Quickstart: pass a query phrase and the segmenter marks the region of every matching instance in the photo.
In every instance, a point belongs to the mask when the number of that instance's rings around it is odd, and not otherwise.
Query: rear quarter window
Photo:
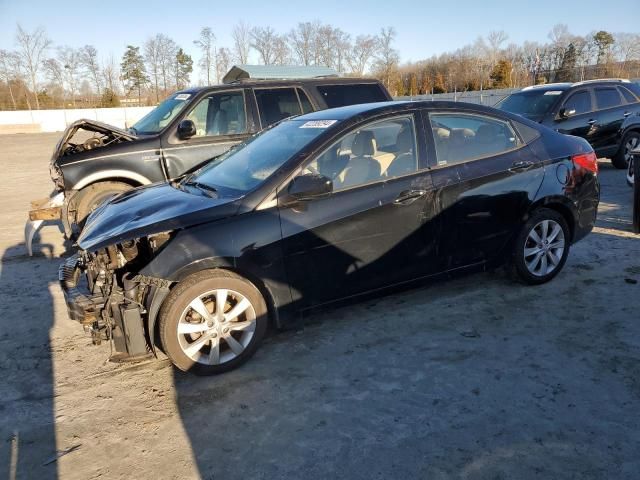
[[[324,99],[328,108],[333,108],[350,105],[387,101],[389,100],[379,84],[348,84],[346,85],[321,85],[317,87],[320,94]]]

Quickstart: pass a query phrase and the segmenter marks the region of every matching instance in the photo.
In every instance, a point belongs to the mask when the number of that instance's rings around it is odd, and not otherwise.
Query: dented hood
[[[136,140],[138,137],[129,131],[98,121],[87,119],[80,119],[70,124],[65,130],[61,138],[57,144],[52,159],[55,160],[61,155],[64,146],[79,129],[90,131],[103,134],[115,134],[118,136],[128,140]]]
[[[83,250],[94,251],[124,241],[213,221],[235,215],[239,207],[239,197],[212,198],[194,187],[181,187],[177,184],[161,183],[135,189],[126,192],[103,204],[90,215],[77,243]]]

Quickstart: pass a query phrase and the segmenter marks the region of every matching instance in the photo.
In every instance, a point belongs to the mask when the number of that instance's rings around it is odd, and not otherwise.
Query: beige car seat
[[[399,133],[397,137],[396,144],[397,156],[391,163],[386,171],[386,175],[389,177],[396,177],[417,171],[416,155],[415,155],[413,133],[410,128],[404,128]]]
[[[381,167],[379,162],[373,158],[376,152],[376,144],[373,132],[369,131],[359,131],[355,137],[351,149],[352,157],[348,162],[347,166],[340,176],[339,187],[346,187],[365,183],[381,178]]]

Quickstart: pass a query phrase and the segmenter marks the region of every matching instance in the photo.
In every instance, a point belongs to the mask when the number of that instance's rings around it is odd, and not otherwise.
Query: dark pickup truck
[[[25,243],[31,256],[33,237],[44,221],[61,219],[67,239],[73,239],[80,231],[88,215],[102,202],[113,195],[138,186],[174,179],[228,150],[257,132],[285,118],[318,110],[354,104],[388,101],[391,97],[385,88],[375,79],[323,77],[278,80],[237,79],[227,84],[209,87],[187,89],[173,94],[130,128],[125,130],[91,120],[78,120],[66,129],[51,158],[50,171],[55,188],[50,198],[33,202],[25,230]]]

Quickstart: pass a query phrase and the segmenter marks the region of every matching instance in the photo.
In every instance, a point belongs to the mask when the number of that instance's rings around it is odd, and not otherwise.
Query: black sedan
[[[523,283],[540,284],[553,278],[563,267],[571,245],[592,230],[599,200],[596,156],[586,140],[560,134],[524,118],[490,108],[450,102],[386,102],[321,111],[289,119],[257,135],[201,169],[174,182],[156,184],[126,192],[92,213],[78,242],[81,251],[61,267],[60,276],[71,317],[90,329],[96,342],[110,337],[120,358],[136,357],[160,347],[178,368],[206,375],[237,367],[256,351],[269,322],[279,328],[299,319],[304,309],[454,271],[483,268],[508,262]]]

